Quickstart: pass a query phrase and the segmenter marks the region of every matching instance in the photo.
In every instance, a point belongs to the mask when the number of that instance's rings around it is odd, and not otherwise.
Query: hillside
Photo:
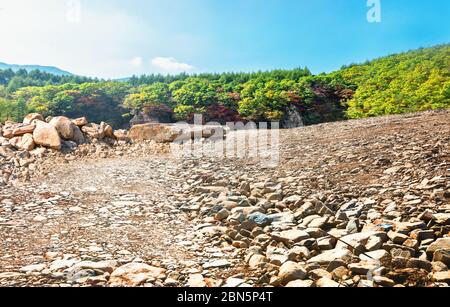
[[[97,122],[106,121],[117,127],[126,127],[131,119],[133,123],[151,120],[174,121],[191,121],[193,113],[203,113],[205,120],[221,123],[246,120],[259,121],[281,121],[290,127],[289,118],[298,113],[306,125],[352,118],[359,118],[446,108],[450,107],[450,45],[446,44],[384,57],[362,64],[348,66],[329,74],[314,75],[306,68],[249,73],[233,73],[165,76],[157,75],[134,77],[125,82],[94,80],[80,77],[44,75],[38,72],[14,74],[9,71],[0,71],[0,121],[7,119],[19,119],[29,112],[39,112],[45,116],[63,114],[72,117],[88,116],[90,120]]]
[[[357,65],[345,68],[338,72],[346,82],[356,89],[354,95],[347,103],[349,107],[348,114],[350,118],[354,118],[422,111],[432,109],[445,108],[450,106],[450,44],[431,48],[421,49],[377,59],[362,65]]]
[[[72,73],[62,70],[56,67],[51,66],[29,65],[8,64],[0,62],[0,70],[5,70],[10,69],[15,72],[19,71],[19,70],[23,69],[29,72],[34,71],[32,70],[37,70],[59,76],[68,76],[72,75]]]

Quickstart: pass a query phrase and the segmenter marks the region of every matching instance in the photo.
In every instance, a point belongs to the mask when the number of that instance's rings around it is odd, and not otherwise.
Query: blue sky
[[[115,78],[136,74],[157,72],[176,73],[181,71],[198,72],[246,71],[307,66],[315,73],[334,70],[343,65],[415,48],[450,42],[450,0],[381,0],[381,23],[368,23],[366,16],[368,11],[367,0],[160,0],[0,0],[0,35],[2,42],[0,49],[0,61],[11,63],[53,65],[81,75]]]

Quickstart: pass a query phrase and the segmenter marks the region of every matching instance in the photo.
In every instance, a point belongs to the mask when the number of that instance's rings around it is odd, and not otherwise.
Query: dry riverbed
[[[270,169],[254,159],[223,159],[203,157],[178,160],[148,144],[137,144],[114,148],[103,147],[89,155],[56,154],[39,165],[29,181],[0,186],[0,286],[289,286],[310,287],[337,286],[344,287],[367,286],[449,286],[450,277],[450,112],[443,111],[334,123],[281,131],[280,163]]]

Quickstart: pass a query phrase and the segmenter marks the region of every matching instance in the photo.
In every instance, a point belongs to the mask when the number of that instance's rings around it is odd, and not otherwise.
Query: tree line
[[[58,76],[38,71],[27,72],[23,70],[15,72],[8,70],[0,71],[0,121],[21,119],[28,112],[39,112],[46,116],[62,114],[71,117],[88,116],[91,121],[108,121],[117,127],[126,125],[134,115],[141,113],[163,114],[172,120],[189,120],[195,112],[204,114],[207,120],[222,122],[242,120],[267,121],[282,120],[286,114],[286,110],[292,106],[298,109],[307,124],[311,124],[348,118],[358,118],[450,107],[450,43],[389,56],[360,64],[349,65],[329,74],[314,75],[306,68],[248,73],[153,75],[136,76],[120,81],[102,80],[76,76]]]

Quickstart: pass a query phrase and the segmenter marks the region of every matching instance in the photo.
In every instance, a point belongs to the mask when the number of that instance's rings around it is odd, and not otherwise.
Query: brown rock
[[[13,138],[14,137],[13,130],[12,128],[4,128],[2,132],[3,137],[9,139]]]
[[[73,136],[72,140],[79,145],[85,143],[85,138],[82,132],[78,126],[74,126],[73,129]]]
[[[443,272],[438,272],[433,274],[433,280],[436,282],[441,282],[450,283],[450,271],[447,271]]]
[[[307,263],[311,264],[312,263],[316,263],[322,265],[328,265],[335,260],[341,260],[347,262],[351,259],[352,255],[351,251],[347,249],[341,248],[337,248],[333,250],[328,250],[308,260]]]
[[[286,286],[286,287],[291,288],[309,288],[313,286],[314,282],[311,280],[296,280],[289,282]]]
[[[226,209],[223,209],[217,213],[214,218],[217,221],[222,221],[226,219],[230,216],[230,212]]]
[[[63,139],[68,140],[73,140],[74,133],[74,129],[75,125],[68,118],[63,116],[58,116],[60,117],[55,117],[51,120],[49,124],[55,127],[58,132]]]
[[[443,249],[441,250],[436,250],[438,251],[434,252],[433,259],[434,262],[441,262],[445,264],[450,267],[450,250],[447,250]]]
[[[23,121],[24,124],[30,124],[37,120],[40,121],[44,121],[44,119],[42,115],[37,113],[32,113],[27,115],[26,115]]]
[[[289,261],[285,263],[280,267],[279,276],[280,283],[284,285],[292,281],[301,279],[305,279],[307,275],[307,272],[303,266],[299,264],[294,262]]]
[[[433,230],[415,230],[410,234],[411,238],[416,239],[414,240],[422,241],[435,238],[435,235]]]
[[[36,122],[36,127],[33,133],[33,137],[35,144],[54,149],[59,150],[61,149],[61,140],[57,131],[56,128],[51,125],[41,121]]]
[[[100,126],[102,130],[103,129],[105,136],[106,137],[114,139],[115,137],[113,128],[108,124],[104,122],[101,122]]]
[[[406,240],[403,244],[403,246],[414,249],[415,250],[417,250],[420,246],[420,245],[419,241],[413,239],[410,239]]]
[[[358,248],[362,246],[365,246],[372,237],[376,237],[381,238],[382,242],[386,242],[388,238],[387,239],[387,235],[385,232],[369,231],[367,232],[356,233],[354,234],[348,235],[343,237],[337,242],[336,249],[342,248],[349,249],[353,249],[350,247],[357,248]],[[351,247],[348,246],[350,245]]]
[[[94,123],[90,123],[92,124],[88,124],[82,127],[82,132],[83,132],[88,136],[91,138],[102,140],[105,136],[105,134],[104,127],[101,126]]]
[[[431,272],[433,268],[432,263],[426,260],[424,260],[416,258],[411,258],[413,259],[409,259],[406,265],[407,268],[413,268],[422,269],[428,272]]]
[[[314,270],[313,270],[308,273],[310,278],[313,280],[318,280],[322,278],[327,278],[332,279],[332,273],[330,273],[327,271],[323,269],[316,269]]]
[[[309,235],[306,231],[295,229],[290,230],[284,231],[278,234],[274,235],[274,239],[277,241],[288,242],[290,241],[295,243],[300,242],[311,237]]]
[[[131,128],[128,135],[131,139],[135,141],[150,140],[154,141],[158,143],[169,143],[174,141],[183,134],[180,130],[168,125],[154,124],[145,124],[143,125],[136,125]]]
[[[331,288],[340,287],[340,284],[336,282],[329,278],[325,277],[320,279],[316,282],[316,286],[320,288]]]
[[[391,239],[394,244],[400,244],[400,245],[404,243],[409,237],[406,235],[392,231],[391,230],[388,234],[389,238]]]
[[[21,136],[25,134],[33,133],[35,126],[34,124],[19,124],[13,127],[12,135],[15,136]]]
[[[160,278],[164,276],[165,270],[161,268],[150,266],[146,264],[140,263],[130,263],[125,265],[118,268],[111,274],[110,283],[117,286],[138,286],[146,282],[147,280]]]
[[[117,140],[122,141],[127,141],[127,142],[131,139],[128,136],[128,131],[124,130],[115,130],[114,132],[114,136]]]
[[[187,283],[188,287],[200,288],[204,288],[207,287],[207,282],[206,284],[204,277],[203,278],[202,274],[191,274],[189,278]]]
[[[443,238],[439,239],[430,245],[427,250],[427,255],[428,253],[429,257],[432,257],[436,251],[441,250],[445,250],[450,251],[450,237],[446,238]]]
[[[344,280],[348,278],[350,276],[350,272],[346,267],[342,266],[333,270],[332,275],[334,277],[340,280]]]
[[[450,225],[450,213],[441,213],[439,214],[435,214],[434,217],[436,219],[436,223],[440,224],[441,225],[446,225],[446,226]]]
[[[17,149],[22,150],[30,151],[34,149],[35,147],[35,142],[34,142],[32,134],[26,134],[20,137],[15,137],[10,140],[10,144],[17,148]]]
[[[373,279],[374,283],[380,286],[385,287],[391,287],[395,286],[395,282],[392,280],[386,277],[378,276],[374,276]]]
[[[349,270],[355,274],[358,275],[365,275],[372,271],[376,270],[379,266],[379,264],[375,262],[369,261],[362,261],[364,262],[356,263],[348,265]]]
[[[79,118],[72,120],[72,123],[77,126],[81,128],[82,127],[88,124],[88,119],[87,121],[86,117],[82,117],[80,118]]]
[[[256,269],[260,267],[262,265],[267,263],[268,261],[268,260],[265,256],[256,254],[258,255],[253,255],[250,259],[248,263],[250,268],[252,269]]]

